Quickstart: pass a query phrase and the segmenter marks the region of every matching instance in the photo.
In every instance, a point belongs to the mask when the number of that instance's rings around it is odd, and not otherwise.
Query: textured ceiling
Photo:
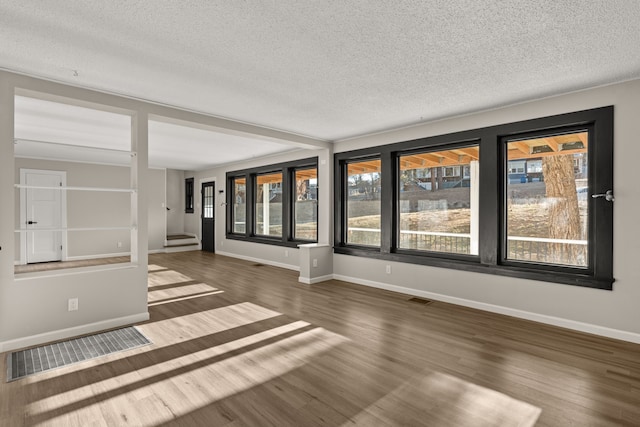
[[[0,0],[0,67],[91,88],[114,92],[326,140],[336,140],[594,86],[640,77],[640,1],[632,0],[479,1],[475,0],[314,1],[112,0],[64,1]]]

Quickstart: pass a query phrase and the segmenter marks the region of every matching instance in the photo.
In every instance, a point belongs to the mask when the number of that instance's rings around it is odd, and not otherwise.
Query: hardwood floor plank
[[[298,272],[202,252],[150,255],[149,280],[150,320],[138,326],[154,344],[0,385],[0,425],[129,426],[344,426],[604,426],[640,426],[640,346],[435,301],[427,305],[412,303],[409,296],[334,280],[310,286],[298,283]]]

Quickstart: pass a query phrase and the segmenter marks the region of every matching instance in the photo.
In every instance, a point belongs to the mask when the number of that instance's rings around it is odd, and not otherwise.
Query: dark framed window
[[[254,228],[256,236],[260,236],[280,238],[283,236],[283,204],[284,200],[283,187],[283,171],[269,172],[256,174],[254,178],[254,213]]]
[[[229,231],[232,233],[244,234],[247,230],[246,226],[247,204],[247,195],[246,176],[237,176],[229,179],[229,189],[227,193],[229,196],[228,204],[231,208],[228,211],[227,217],[229,220]]]
[[[613,289],[613,199],[605,196],[608,190],[613,191],[613,106],[594,109],[380,146],[335,154],[335,253],[362,256],[605,289]],[[380,200],[365,205],[370,190],[359,189],[358,185],[369,188],[374,181]],[[365,178],[372,161],[377,162],[376,177]]]
[[[185,181],[185,213],[194,213],[194,178],[186,178]]]
[[[226,232],[227,238],[232,239],[294,247],[303,242],[316,242],[318,231],[317,211],[318,193],[318,182],[317,157],[301,160],[230,172],[227,173],[227,215]]]
[[[293,212],[292,216],[293,224],[293,240],[317,242],[318,226],[318,171],[316,166],[306,167],[295,168],[291,171],[293,184],[292,189],[292,204]]]
[[[346,216],[344,241],[351,245],[380,247],[381,241],[381,186],[382,182],[381,171],[381,161],[376,157],[366,158],[346,162],[345,214]]]

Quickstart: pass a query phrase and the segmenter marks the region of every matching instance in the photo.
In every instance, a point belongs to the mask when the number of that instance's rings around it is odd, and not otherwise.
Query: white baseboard
[[[300,276],[298,280],[302,283],[307,284],[313,284],[323,282],[328,280],[332,280],[334,277],[331,273],[330,275],[320,276],[312,278],[304,277]]]
[[[216,254],[245,260],[269,265],[291,270],[298,271],[300,270],[300,267],[296,265],[286,264],[268,260],[246,256],[237,254],[220,251],[216,251]]]
[[[455,297],[399,286],[352,277],[342,275],[334,274],[333,279],[372,287],[440,301],[486,311],[510,316],[583,332],[629,342],[640,344],[640,334],[605,327],[577,321],[520,310],[461,298]]]
[[[47,332],[26,337],[0,342],[0,353],[33,346],[96,332],[137,323],[145,321],[149,319],[149,313],[145,312],[138,314],[111,319],[54,331]]]

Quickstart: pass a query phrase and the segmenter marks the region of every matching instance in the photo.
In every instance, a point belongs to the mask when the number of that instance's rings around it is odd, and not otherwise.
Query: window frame
[[[367,250],[374,250],[382,248],[383,244],[383,235],[384,231],[382,225],[384,205],[384,186],[381,185],[380,201],[381,219],[381,230],[380,245],[374,246],[375,245],[353,244],[346,243],[347,239],[348,228],[347,224],[348,220],[348,189],[349,185],[348,178],[348,169],[346,166],[350,163],[357,163],[375,160],[380,160],[381,163],[380,180],[382,184],[384,177],[382,173],[383,167],[383,162],[380,153],[376,150],[371,154],[367,154],[363,156],[349,159],[344,164],[344,184],[342,190],[344,197],[344,202],[335,205],[337,212],[338,206],[342,206],[345,222],[341,227],[338,227],[338,223],[335,223],[336,238],[336,242],[340,241],[345,242],[345,246]],[[339,231],[342,240],[337,238]]]
[[[400,195],[398,190],[399,186],[400,172],[401,172],[399,163],[402,156],[424,153],[443,151],[477,146],[480,148],[479,140],[475,141],[462,141],[445,144],[446,149],[440,145],[433,146],[426,149],[423,147],[415,149],[410,149],[394,152],[395,175],[395,198],[394,203],[395,213],[394,218],[398,218],[394,223],[394,232],[393,236],[394,248],[395,253],[413,256],[420,256],[424,254],[438,258],[466,261],[477,261],[480,255],[454,253],[450,252],[429,251],[404,248],[400,248]],[[462,165],[457,166],[445,166],[448,167],[459,167],[462,172],[463,170]],[[446,177],[443,170],[442,178]]]
[[[317,164],[310,166],[296,166],[289,168],[291,186],[290,191],[291,202],[289,207],[291,212],[289,213],[291,220],[290,222],[291,226],[289,232],[290,236],[290,240],[302,243],[314,243],[318,241],[318,216],[319,212],[318,208],[319,186],[318,168]],[[316,239],[302,239],[296,237],[296,208],[297,196],[296,173],[298,171],[305,170],[309,170],[314,168],[316,172],[316,194],[315,203],[314,210],[315,208],[316,228]]]
[[[226,172],[227,187],[226,204],[226,239],[246,241],[256,243],[290,247],[296,247],[300,244],[317,242],[317,240],[311,240],[295,239],[294,234],[294,212],[295,170],[315,168],[319,176],[318,163],[318,157],[314,157],[297,160]],[[272,236],[256,234],[256,223],[257,215],[255,207],[257,190],[257,176],[268,173],[282,173],[282,236]],[[236,178],[246,178],[246,213],[245,217],[246,225],[244,233],[237,233],[233,231],[233,207],[234,183]]]
[[[247,177],[244,175],[234,175],[236,176],[227,177],[226,192],[226,223],[227,235],[229,233],[240,236],[245,234],[248,229],[247,221],[248,199],[248,192]],[[245,204],[245,233],[239,233],[235,231],[235,211],[234,209],[236,192],[235,185],[235,181],[238,179],[245,179]]]
[[[573,128],[589,129],[588,162],[589,194],[603,193],[613,188],[613,138],[614,106],[603,107],[428,137],[334,154],[334,198],[335,208],[334,253],[454,269],[609,290],[613,289],[613,204],[602,199],[589,199],[589,265],[587,269],[545,264],[534,264],[505,260],[506,232],[505,202],[507,162],[504,141],[527,134],[550,134]],[[479,256],[399,249],[397,235],[399,228],[399,196],[397,186],[400,156],[413,151],[432,151],[445,150],[465,144],[479,144]],[[378,155],[381,160],[381,248],[352,245],[346,242],[346,209],[347,163]]]
[[[195,205],[194,184],[195,184],[194,177],[190,177],[185,179],[185,214],[193,214]]]
[[[254,214],[252,218],[252,223],[251,228],[253,231],[253,236],[260,239],[280,239],[286,234],[285,207],[285,201],[288,199],[285,195],[281,190],[282,198],[281,206],[282,230],[281,236],[266,234],[257,234],[258,222],[258,213],[256,206],[258,203],[257,197],[259,193],[257,180],[259,176],[275,174],[280,174],[282,178],[281,184],[281,188],[284,187],[285,175],[285,170],[278,168],[275,169],[263,171],[252,174],[250,183],[253,188],[251,204],[253,205],[251,210]]]

